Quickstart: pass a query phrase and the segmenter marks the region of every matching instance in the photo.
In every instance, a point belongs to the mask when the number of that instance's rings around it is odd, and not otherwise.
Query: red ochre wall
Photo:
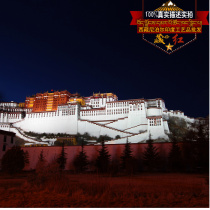
[[[26,170],[31,170],[36,168],[36,163],[37,165],[38,158],[42,150],[43,150],[43,154],[48,163],[52,162],[57,156],[61,153],[62,147],[57,146],[53,146],[51,147],[23,147],[23,151],[28,151],[29,155],[29,159],[30,163],[23,169]],[[81,150],[81,146],[65,146],[65,150],[67,159],[66,166],[65,170],[74,170],[73,162],[75,158]],[[124,144],[114,144],[112,145],[106,145],[110,155],[111,155],[111,159],[116,159],[120,160],[120,156],[121,156],[125,146]],[[98,155],[98,151],[101,149],[101,145],[87,145],[89,146],[84,146],[84,151],[86,152],[89,161],[94,161]],[[153,145],[157,148],[159,153],[161,157],[167,157],[171,148],[172,143],[168,142],[166,143],[154,143]],[[146,147],[147,147],[147,143],[140,143],[136,144],[131,144],[132,155],[137,158],[141,158]],[[179,146],[181,147],[182,145],[180,142]]]

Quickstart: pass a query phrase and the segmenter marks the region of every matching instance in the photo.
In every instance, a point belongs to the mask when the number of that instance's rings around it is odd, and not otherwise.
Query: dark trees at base
[[[177,143],[177,139],[175,137],[173,138],[172,139],[172,144],[171,149],[169,153],[168,160],[168,164],[169,170],[175,172],[177,171],[181,171],[183,168],[183,161],[182,154],[180,148]]]
[[[82,143],[82,149],[76,157],[74,161],[74,166],[76,170],[76,171],[82,173],[80,172],[85,172],[87,169],[88,163],[89,165],[87,158],[86,152],[84,152],[84,147]]]
[[[121,167],[124,172],[125,170],[125,172],[130,174],[134,172],[136,168],[136,160],[132,155],[132,151],[130,145],[127,138],[127,141],[121,157],[120,156],[121,160]]]
[[[2,170],[11,174],[17,173],[21,171],[26,166],[24,165],[29,163],[29,154],[24,152],[21,148],[22,147],[17,146],[13,146],[11,149],[7,150],[3,157],[1,162]]]
[[[146,149],[143,154],[143,160],[145,168],[148,171],[156,171],[158,167],[159,155],[159,154],[156,147],[153,144],[153,140],[150,139],[147,141],[148,145],[146,148]]]
[[[110,161],[110,156],[108,151],[107,150],[106,146],[104,144],[104,140],[102,140],[102,147],[100,151],[99,149],[99,154],[96,160],[96,166],[99,172],[105,173],[103,172],[108,172],[109,165]]]
[[[64,143],[63,141],[61,153],[60,154],[57,160],[57,161],[59,165],[60,170],[64,170],[65,169],[66,161],[67,160],[65,150]]]

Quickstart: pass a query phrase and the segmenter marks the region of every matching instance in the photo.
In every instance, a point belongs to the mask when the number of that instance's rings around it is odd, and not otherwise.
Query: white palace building
[[[167,120],[169,116],[173,116],[185,119],[188,122],[192,122],[195,120],[186,116],[180,111],[169,111],[166,109],[164,101],[160,98],[152,99],[141,99],[119,100],[115,94],[111,93],[98,93],[88,97],[82,97],[78,94],[72,94],[67,91],[56,91],[54,92],[38,93],[31,97],[26,97],[25,103],[5,102],[0,102],[0,130],[10,131],[16,133],[17,136],[30,142],[36,142],[36,139],[26,135],[24,131],[28,132],[30,131],[38,133],[64,133],[74,135],[78,133],[83,134],[87,132],[93,136],[107,135],[114,139],[106,143],[113,144],[120,144],[125,143],[128,137],[129,142],[134,143],[144,142],[149,139],[150,134],[152,139],[168,140],[168,134],[170,133]]]

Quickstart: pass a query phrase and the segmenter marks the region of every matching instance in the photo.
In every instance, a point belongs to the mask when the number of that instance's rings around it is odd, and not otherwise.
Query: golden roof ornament
[[[163,5],[155,10],[156,11],[184,11],[182,9],[176,6],[173,2],[169,0],[170,1],[166,1],[168,2],[161,4]]]

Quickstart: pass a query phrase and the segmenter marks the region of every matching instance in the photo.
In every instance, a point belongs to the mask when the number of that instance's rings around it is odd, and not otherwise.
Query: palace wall
[[[23,147],[23,151],[28,151],[29,155],[29,161],[30,161],[29,165],[25,167],[25,170],[28,170],[35,169],[37,164],[38,158],[42,150],[43,150],[43,154],[48,163],[52,162],[61,152],[62,147],[54,146],[50,146],[52,147]],[[81,146],[66,146],[65,148],[66,158],[67,156],[66,170],[74,170],[73,162],[75,158],[79,153],[81,150]],[[126,145],[122,144],[112,144],[110,145],[106,145],[108,151],[111,156],[111,160],[116,160],[120,161],[120,157]],[[98,155],[98,151],[101,149],[101,145],[88,145],[83,147],[88,157],[89,162],[94,162]],[[147,143],[141,143],[137,144],[130,144],[132,152],[132,154],[136,159],[142,158],[143,154],[143,153],[148,145]],[[161,157],[167,157],[171,148],[172,143],[167,142],[169,143],[153,143],[154,146],[157,147],[158,151],[159,152]],[[91,169],[92,171],[96,168],[92,167]]]
[[[26,131],[30,131],[38,133],[62,133],[73,134],[77,134],[77,116],[75,115],[71,115],[67,116],[50,116],[46,117],[30,118],[26,118],[22,121],[15,123],[14,126],[19,127],[23,130]]]

